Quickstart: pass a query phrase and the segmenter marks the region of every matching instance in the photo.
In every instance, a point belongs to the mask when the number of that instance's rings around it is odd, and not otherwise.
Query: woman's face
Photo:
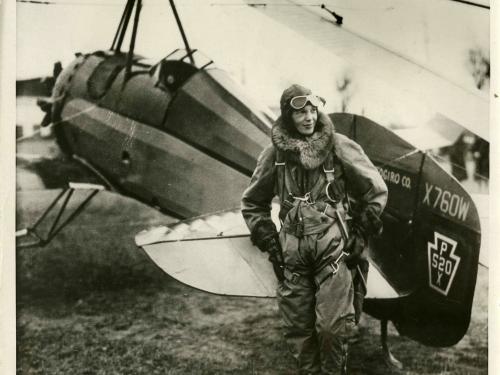
[[[317,108],[311,105],[312,104],[308,104],[299,110],[294,110],[291,117],[295,127],[300,134],[305,135],[309,135],[313,134],[317,120]]]

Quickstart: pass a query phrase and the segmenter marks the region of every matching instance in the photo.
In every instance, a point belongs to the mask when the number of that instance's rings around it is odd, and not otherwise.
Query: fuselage
[[[60,141],[69,152],[85,159],[123,192],[180,217],[189,217],[226,208],[238,207],[240,194],[246,186],[262,147],[267,143],[273,115],[252,102],[224,71],[209,65],[201,68],[176,57],[186,55],[178,51],[174,55],[152,65],[138,59],[132,64],[131,74],[126,78],[126,55],[102,52],[79,56],[61,75],[54,89],[54,96],[60,96],[60,102],[54,105],[53,116],[60,124],[56,132]]]

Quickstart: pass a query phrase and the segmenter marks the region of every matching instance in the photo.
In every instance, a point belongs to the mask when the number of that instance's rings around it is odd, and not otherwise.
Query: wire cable
[[[122,7],[124,3],[114,2],[86,2],[68,1],[64,1],[30,0],[16,0],[17,3],[21,3],[39,5],[65,5],[88,6],[118,6]]]

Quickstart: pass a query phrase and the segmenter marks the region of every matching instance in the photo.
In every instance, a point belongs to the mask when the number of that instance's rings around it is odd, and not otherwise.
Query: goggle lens
[[[292,98],[290,102],[291,107],[294,109],[299,110],[305,107],[308,102],[310,102],[313,106],[318,107],[322,106],[324,104],[323,100],[319,97],[315,95],[309,94],[311,95],[303,96],[297,96]]]

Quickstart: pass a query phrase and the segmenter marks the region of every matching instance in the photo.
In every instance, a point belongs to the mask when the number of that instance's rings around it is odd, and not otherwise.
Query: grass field
[[[48,247],[17,249],[17,370],[22,374],[294,374],[294,364],[285,347],[275,301],[271,299],[241,298],[217,296],[192,289],[163,274],[133,243],[133,237],[138,231],[152,225],[168,222],[168,218],[151,209],[128,199],[104,191],[74,223],[67,227]],[[389,331],[393,352],[406,366],[402,371],[391,370],[385,366],[380,355],[378,321],[366,316],[362,320],[358,341],[351,346],[350,374],[487,374],[487,311],[488,271],[480,267],[470,328],[462,341],[452,348],[428,348],[397,335],[394,329]],[[19,192],[17,214],[18,229],[32,222],[58,191]]]

